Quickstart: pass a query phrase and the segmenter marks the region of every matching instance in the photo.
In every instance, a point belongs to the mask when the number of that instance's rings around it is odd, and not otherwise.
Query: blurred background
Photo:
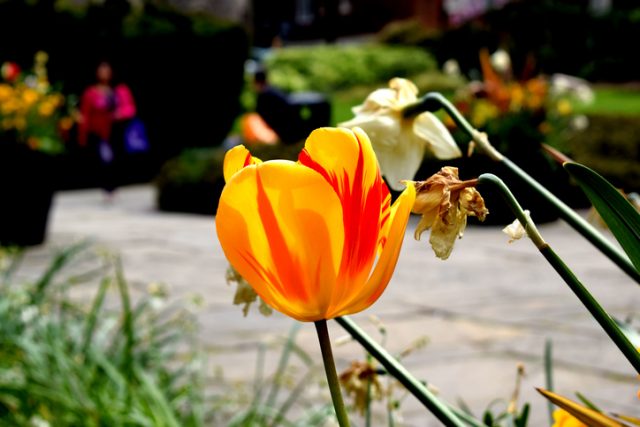
[[[331,417],[322,372],[314,369],[318,345],[308,328],[282,338],[291,321],[275,314],[267,321],[253,309],[245,320],[240,318],[251,304],[242,295],[231,305],[235,281],[215,236],[213,216],[224,183],[222,165],[226,149],[242,142],[258,157],[295,159],[311,129],[346,122],[369,94],[398,76],[412,80],[420,93],[440,91],[504,153],[573,207],[587,208],[586,201],[545,147],[552,147],[597,170],[638,204],[640,187],[640,75],[635,44],[640,38],[640,3],[627,0],[0,0],[0,337],[0,419],[11,425],[321,425]],[[523,401],[539,399],[532,387],[544,384],[542,353],[547,337],[553,337],[558,384],[586,391],[605,407],[631,414],[637,407],[637,379],[584,310],[529,245],[507,246],[505,236],[490,227],[470,227],[445,269],[426,243],[407,238],[393,284],[376,306],[376,313],[388,323],[388,346],[406,357],[409,369],[439,385],[450,402],[462,396],[478,414],[495,398],[512,395],[515,363],[525,359],[530,374],[523,389]],[[555,214],[486,157],[479,153],[453,161],[465,179],[491,170],[501,176],[544,226],[578,274],[593,280],[598,297],[621,318],[637,319],[637,289],[625,285],[629,279],[558,220]],[[487,194],[488,224],[506,224],[514,218]],[[425,411],[407,398],[404,425],[425,425]],[[295,400],[301,422],[277,424],[276,401],[285,413]],[[445,164],[426,156],[415,178],[424,180]],[[470,142],[444,114],[437,113],[466,153]],[[387,328],[363,315],[358,320],[385,343]],[[341,369],[360,351],[354,344],[337,350]],[[531,425],[544,424],[544,405],[538,401]],[[424,346],[420,330],[434,338],[426,354],[410,355]],[[391,414],[406,396],[400,389],[387,406]],[[210,387],[217,387],[214,407],[207,401]],[[272,352],[281,353],[282,369],[276,368]],[[290,352],[294,353],[294,370],[284,366]],[[98,247],[76,242],[90,238]],[[34,246],[23,253],[12,246]]]
[[[258,142],[265,158],[296,156],[293,146],[316,127],[339,123],[352,117],[351,108],[361,103],[368,93],[397,76],[413,79],[421,93],[432,90],[444,92],[481,128],[496,136],[496,145],[518,159],[515,139],[522,138],[549,143],[581,162],[594,167],[626,191],[637,191],[640,185],[637,115],[640,111],[639,71],[629,43],[640,36],[640,7],[632,0],[541,1],[473,0],[295,0],[275,2],[259,1],[119,0],[1,0],[0,5],[0,35],[5,42],[0,52],[4,75],[0,137],[3,142],[21,140],[42,151],[58,139],[55,162],[37,169],[38,180],[48,170],[57,190],[101,186],[100,150],[78,144],[78,129],[83,121],[82,92],[96,81],[97,64],[108,61],[113,71],[112,85],[127,84],[137,108],[135,118],[144,125],[143,146],[124,152],[116,146],[117,185],[155,181],[160,209],[212,213],[222,184],[220,166],[222,151],[216,147]],[[481,99],[483,95],[469,90],[470,83],[486,81],[480,53],[488,51],[512,94],[529,97],[526,84],[541,76],[546,84],[558,72],[583,79],[593,93],[563,100],[547,86],[537,108],[517,106],[501,112]],[[265,146],[260,139],[261,125],[242,118],[256,109],[256,88],[253,82],[256,70],[267,71],[267,83],[283,97],[287,110],[282,115],[293,114],[286,135],[278,129]],[[43,137],[33,113],[11,116],[12,103],[6,89],[20,79],[28,83],[29,73],[46,82],[48,94],[60,95],[49,118],[47,138]],[[110,145],[123,145],[121,136]],[[438,165],[427,165],[426,174]],[[33,59],[38,51],[47,56]]]

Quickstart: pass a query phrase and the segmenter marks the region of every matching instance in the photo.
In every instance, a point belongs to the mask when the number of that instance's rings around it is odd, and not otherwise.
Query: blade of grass
[[[136,365],[133,369],[135,373],[135,377],[140,383],[144,390],[147,392],[152,404],[153,409],[158,411],[163,424],[158,424],[167,427],[181,427],[180,423],[176,418],[174,413],[170,405],[161,391],[153,380],[141,367]]]
[[[74,256],[82,251],[88,246],[88,242],[82,242],[63,250],[57,254],[48,268],[37,282],[31,299],[32,304],[36,305],[40,303],[46,290],[51,284],[54,277]]]
[[[101,281],[98,291],[95,297],[85,323],[85,330],[83,335],[82,354],[86,354],[93,338],[98,319],[98,315],[103,305],[106,295],[106,294],[111,282],[111,278],[105,276]]]
[[[269,392],[267,396],[265,405],[268,407],[274,407],[280,388],[285,371],[288,364],[294,342],[301,325],[299,322],[294,322],[292,326],[286,342],[281,354],[277,369],[273,378]]]

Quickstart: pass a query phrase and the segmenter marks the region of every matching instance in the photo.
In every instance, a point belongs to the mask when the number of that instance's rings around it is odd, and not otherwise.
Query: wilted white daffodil
[[[420,240],[421,234],[428,229],[432,229],[429,241],[437,257],[444,260],[449,257],[456,239],[462,237],[467,221],[467,216],[476,216],[480,221],[484,220],[488,212],[483,199],[479,192],[474,188],[477,184],[477,180],[460,181],[458,173],[458,169],[454,167],[443,167],[440,171],[425,181],[414,183],[417,194],[412,212],[423,215],[415,230],[415,239]]]
[[[446,160],[455,158],[463,155],[445,125],[434,114],[427,112],[408,118],[403,118],[402,111],[404,107],[417,101],[418,88],[410,81],[399,77],[389,81],[389,88],[376,90],[370,94],[362,105],[356,106],[353,110],[355,117],[351,120],[342,123],[338,126],[350,128],[358,127],[363,129],[369,137],[378,158],[381,170],[391,188],[399,192],[405,187],[401,180],[412,179],[420,166],[426,151],[439,159]]]
[[[513,243],[514,241],[518,240],[528,234],[518,219],[517,218],[514,222],[505,227],[502,231],[510,237],[509,243]],[[531,219],[529,210],[525,210],[524,212],[526,216],[529,220]]]

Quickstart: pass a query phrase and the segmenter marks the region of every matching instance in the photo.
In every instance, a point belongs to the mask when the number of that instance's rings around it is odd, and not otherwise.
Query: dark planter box
[[[45,239],[48,219],[55,182],[54,165],[55,159],[51,156],[30,150],[23,145],[1,143],[0,148],[0,246],[28,246],[41,244]]]

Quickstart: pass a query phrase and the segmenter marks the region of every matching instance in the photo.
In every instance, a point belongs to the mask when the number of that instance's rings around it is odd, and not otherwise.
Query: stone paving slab
[[[533,403],[531,426],[546,425],[546,404],[533,388],[545,385],[542,358],[545,339],[553,339],[556,391],[569,395],[578,389],[603,407],[638,415],[636,393],[640,383],[626,361],[534,247],[526,241],[507,244],[508,238],[496,227],[470,227],[446,263],[435,258],[426,240],[418,243],[411,238],[418,218],[412,218],[395,274],[385,293],[371,309],[353,318],[375,337],[378,333],[368,317],[373,314],[383,320],[388,332],[386,347],[397,353],[420,336],[428,337],[429,345],[404,359],[407,369],[438,388],[442,397],[452,402],[462,399],[475,411],[480,411],[496,398],[508,399],[512,393],[517,363],[524,362],[527,374],[523,382],[522,399]],[[29,250],[21,273],[29,275],[41,270],[52,250],[86,237],[121,254],[127,278],[134,283],[166,282],[174,299],[199,293],[206,303],[199,316],[204,343],[211,352],[212,367],[224,367],[224,376],[231,381],[252,381],[258,344],[286,336],[293,321],[278,314],[265,319],[254,310],[244,319],[239,308],[230,304],[234,290],[225,283],[226,261],[216,238],[213,217],[157,212],[154,206],[154,189],[149,186],[134,186],[120,189],[114,204],[105,204],[99,190],[65,192],[55,195],[47,244]],[[566,225],[558,222],[539,227],[546,239],[610,312],[621,319],[636,312],[640,299],[640,293],[633,281]],[[440,424],[410,396],[402,401],[405,426],[436,426]],[[346,368],[353,359],[362,359],[362,352],[354,343],[336,347],[338,370]],[[313,326],[302,325],[298,342],[311,355],[319,354]],[[337,325],[331,324],[331,334],[335,339],[345,334]],[[267,368],[275,366],[277,353],[267,358]]]

